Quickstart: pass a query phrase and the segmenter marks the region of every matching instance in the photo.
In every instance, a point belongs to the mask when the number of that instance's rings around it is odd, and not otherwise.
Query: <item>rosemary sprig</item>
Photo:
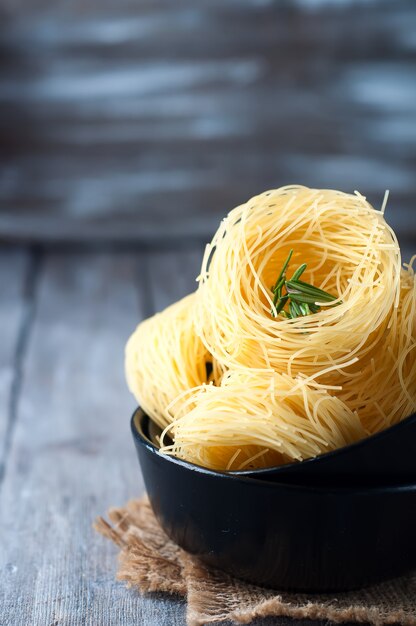
[[[321,308],[317,302],[331,302],[336,301],[337,297],[308,283],[299,280],[301,276],[307,268],[307,264],[304,263],[297,269],[289,280],[286,279],[286,273],[293,254],[292,248],[279,274],[275,283],[271,288],[273,295],[273,306],[271,309],[271,315],[276,318],[279,314],[289,319],[293,319],[318,312]],[[288,304],[288,310],[284,309]]]
[[[293,253],[293,249],[290,251],[288,256],[278,277],[275,284],[271,289],[274,294],[273,303],[276,307],[278,300],[281,300],[281,290],[284,285],[286,277],[286,271],[290,261]]]

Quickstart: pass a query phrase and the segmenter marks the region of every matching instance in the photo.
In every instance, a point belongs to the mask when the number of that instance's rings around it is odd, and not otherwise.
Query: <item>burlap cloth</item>
[[[101,517],[94,524],[96,530],[120,547],[118,578],[142,593],[162,592],[187,596],[187,626],[197,626],[225,621],[248,624],[255,618],[270,616],[286,616],[299,619],[303,618],[328,620],[336,623],[347,622],[358,622],[378,625],[389,624],[416,625],[416,574],[391,581],[358,591],[333,594],[304,594],[273,591],[245,583],[216,570],[208,569],[196,559],[183,551],[166,536],[156,520],[148,501],[144,499],[129,501],[124,508],[112,508],[108,513],[110,524]]]

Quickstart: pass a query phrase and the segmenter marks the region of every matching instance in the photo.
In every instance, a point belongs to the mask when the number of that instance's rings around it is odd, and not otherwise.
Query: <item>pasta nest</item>
[[[147,414],[162,428],[161,451],[218,471],[271,466],[301,460],[347,445],[402,420],[416,409],[416,287],[412,262],[402,267],[400,250],[394,231],[386,224],[383,211],[375,210],[362,195],[288,185],[259,195],[231,211],[221,223],[211,243],[205,248],[197,291],[139,324],[126,346],[126,374],[129,387]],[[334,295],[335,302],[320,303],[318,312],[293,319],[273,315],[272,285],[290,250],[294,250],[290,266],[307,265],[302,280]]]

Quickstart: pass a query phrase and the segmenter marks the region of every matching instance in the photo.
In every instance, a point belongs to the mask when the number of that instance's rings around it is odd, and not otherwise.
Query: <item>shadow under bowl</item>
[[[199,557],[204,563],[256,584],[273,588],[317,592],[354,589],[402,575],[416,568],[416,543],[413,538],[416,519],[416,484],[372,487],[319,487],[280,483],[212,471],[160,453],[149,437],[149,419],[139,407],[134,413],[131,422],[132,433],[149,498],[156,517],[168,536],[186,551]]]

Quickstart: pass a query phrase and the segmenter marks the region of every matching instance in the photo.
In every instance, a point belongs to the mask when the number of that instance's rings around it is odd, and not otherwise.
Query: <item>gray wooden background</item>
[[[0,238],[24,241],[119,241],[142,242],[210,235],[223,213],[258,192],[290,182],[361,192],[379,207],[386,187],[392,191],[387,215],[395,227],[408,238],[416,236],[416,2],[410,0],[178,0],[71,0],[0,0]]]
[[[142,598],[114,580],[117,550],[90,529],[94,517],[144,491],[129,433],[128,420],[134,405],[123,380],[123,344],[137,322],[193,289],[204,242],[210,238],[222,214],[259,190],[291,182],[361,191],[379,205],[386,187],[392,191],[387,216],[398,232],[407,257],[415,247],[416,176],[416,5],[413,1],[247,0],[112,1],[0,0],[0,622],[1,626],[184,625],[184,603],[160,597]],[[269,624],[301,624],[282,619],[263,622]]]

